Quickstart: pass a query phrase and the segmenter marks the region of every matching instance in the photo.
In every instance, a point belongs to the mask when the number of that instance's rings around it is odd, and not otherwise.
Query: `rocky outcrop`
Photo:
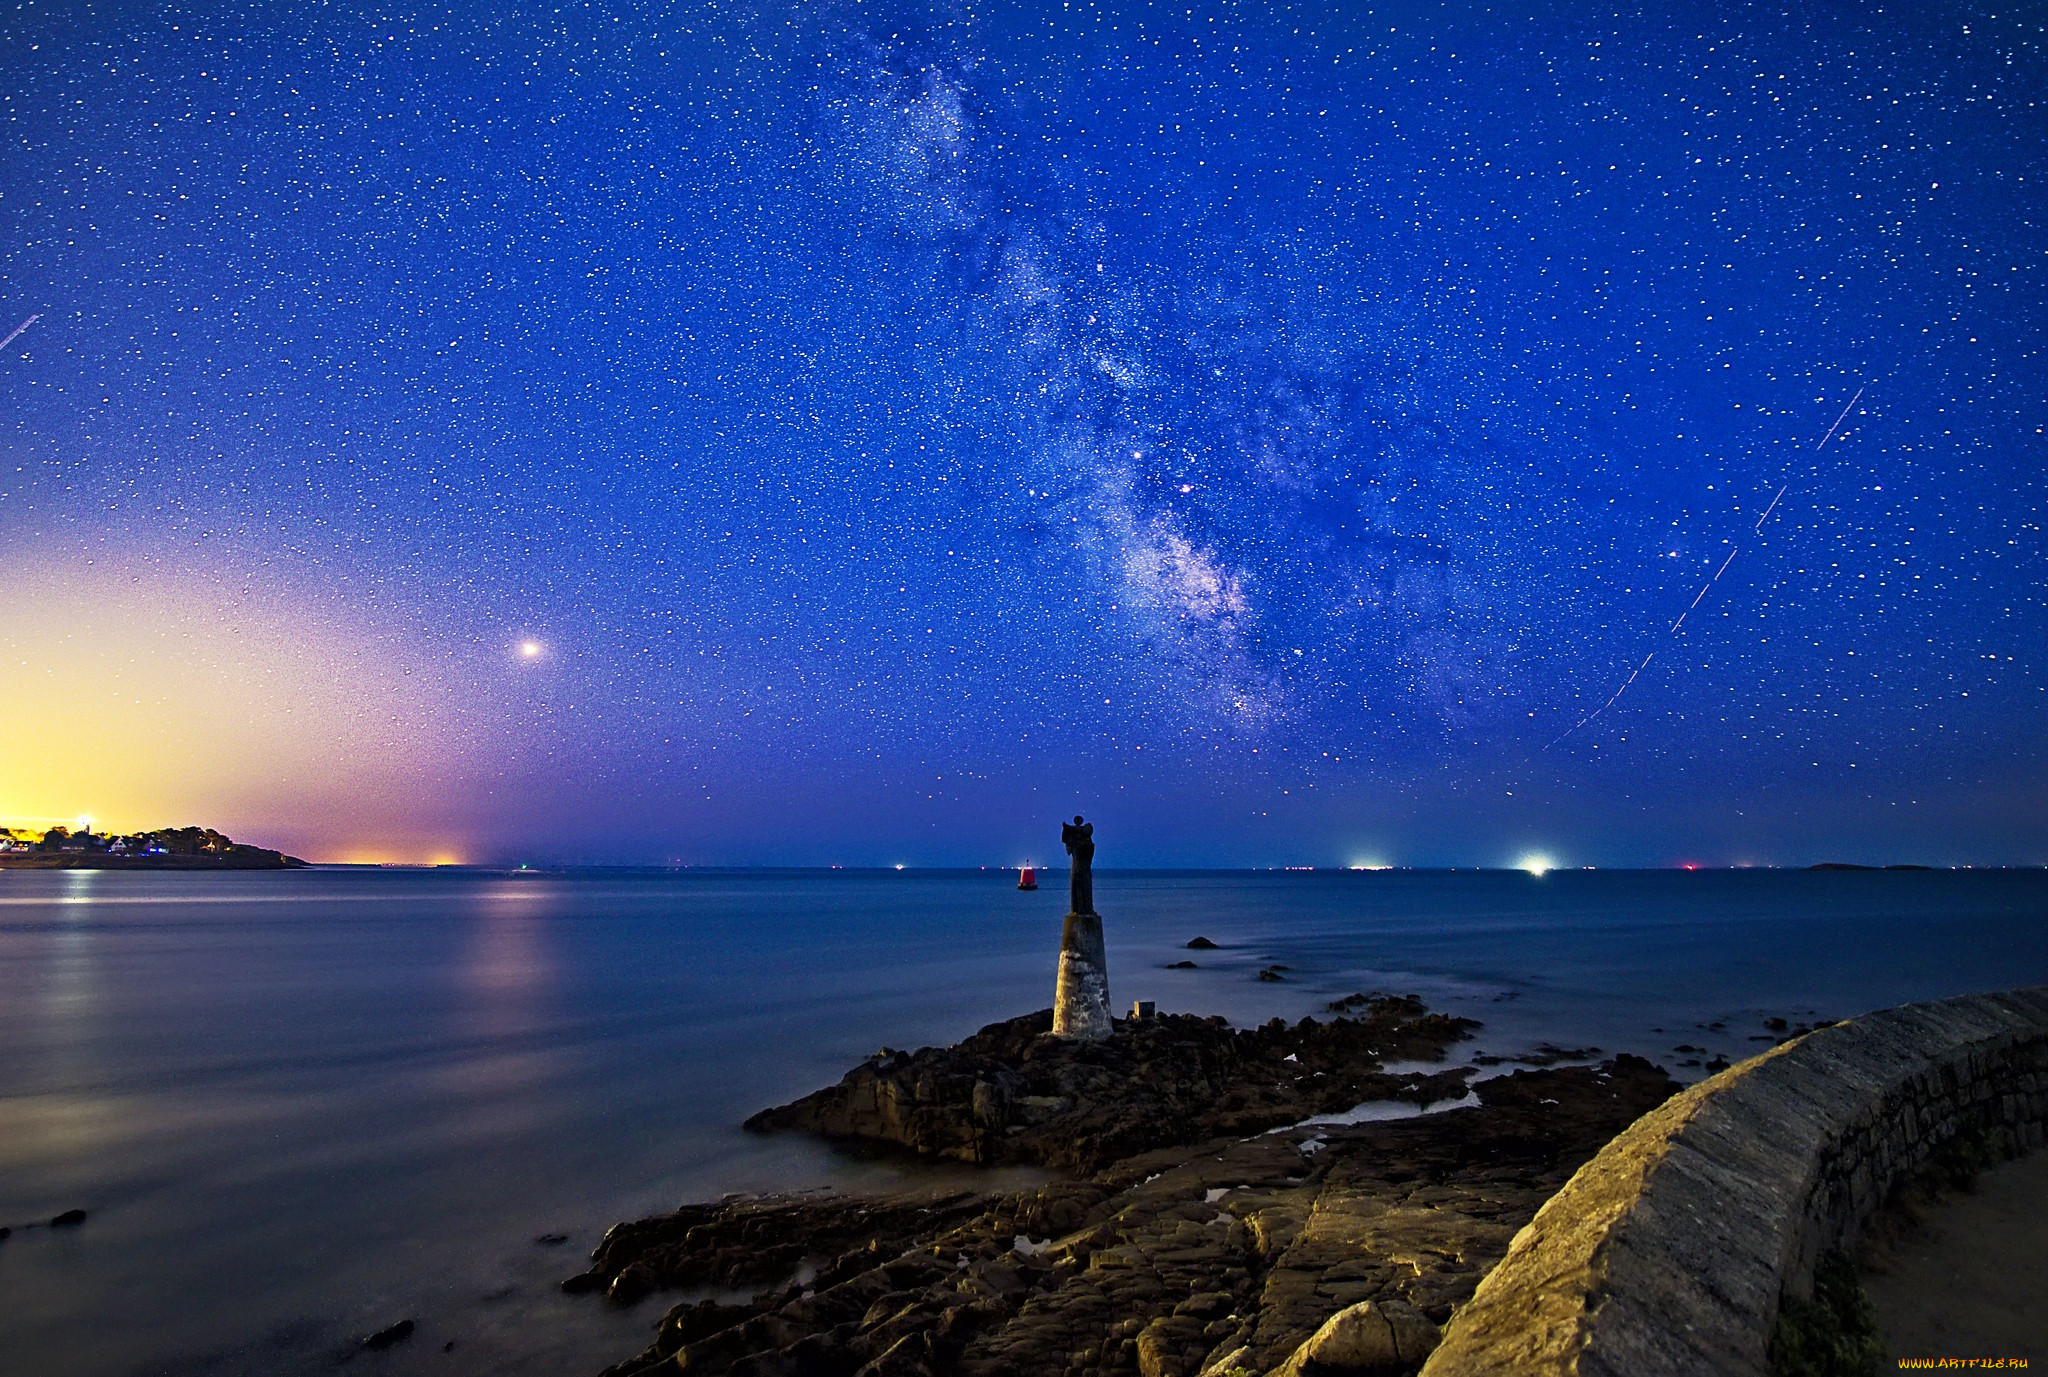
[[[1115,1023],[1111,1037],[1086,1043],[1051,1036],[1051,1010],[990,1025],[957,1046],[906,1053],[885,1050],[847,1074],[839,1084],[747,1120],[750,1131],[796,1130],[836,1139],[896,1145],[925,1156],[985,1164],[1038,1164],[1084,1174],[1135,1153],[1222,1136],[1250,1134],[1379,1099],[1429,1103],[1464,1097],[1469,1067],[1433,1074],[1387,1075],[1380,1069],[1386,1060],[1437,1060],[1480,1025],[1430,1012],[1413,997],[1357,995],[1331,1006],[1340,1016],[1236,1030],[1220,1019],[1170,1015]]]
[[[1144,1377],[1259,1374],[1412,1373],[1437,1332],[1547,1197],[1612,1135],[1678,1088],[1648,1062],[1624,1056],[1601,1066],[1520,1072],[1478,1085],[1475,1106],[1388,1122],[1239,1132],[1142,1150],[1079,1178],[1012,1193],[932,1193],[873,1198],[806,1195],[724,1201],[614,1228],[574,1287],[632,1301],[653,1289],[685,1292],[659,1321],[653,1345],[606,1377],[670,1372],[827,1377],[994,1377],[1136,1373]],[[1295,1071],[1316,1044],[1316,1029],[1284,1026],[1242,1035],[1247,1093],[1278,1066]],[[1005,1023],[984,1031],[977,1058],[1016,1046],[1017,1028]],[[1420,1023],[1424,1015],[1408,1003],[1382,1012],[1381,1031]],[[1183,1055],[1155,1047],[1149,1065],[1179,1067]],[[1224,1044],[1211,1030],[1190,1039],[1213,1054]]]

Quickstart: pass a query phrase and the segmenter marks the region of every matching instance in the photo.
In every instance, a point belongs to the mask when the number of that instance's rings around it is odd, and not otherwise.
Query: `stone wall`
[[[1918,1168],[1958,1134],[1984,1135],[2009,1151],[2040,1147],[2048,1117],[2048,986],[1889,1009],[1816,1031],[1693,1086],[1634,1124],[1585,1165],[1515,1238],[1507,1255],[1451,1320],[1422,1377],[1690,1374],[1732,1377],[1766,1372],[1766,1349],[1783,1294],[1807,1295],[1818,1256],[1851,1240],[1900,1175]]]

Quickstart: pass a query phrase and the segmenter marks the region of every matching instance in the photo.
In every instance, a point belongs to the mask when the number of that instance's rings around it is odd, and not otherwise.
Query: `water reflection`
[[[43,1033],[50,1046],[78,1046],[90,1031],[81,1022],[95,1012],[98,998],[96,922],[92,911],[100,872],[80,870],[63,872],[63,884],[55,902],[43,1006]]]
[[[557,899],[551,884],[503,882],[482,889],[470,897],[455,970],[451,1030],[454,1046],[445,1081],[451,1090],[476,1096],[499,1095],[530,1089],[548,1077],[562,1054],[536,1046],[536,1038],[548,1025],[556,991],[559,959],[552,940]]]
[[[112,1102],[83,1088],[102,1081],[94,1055],[100,1020],[100,966],[102,938],[91,903],[101,884],[99,871],[63,871],[63,881],[51,910],[37,1041],[43,1052],[40,1081],[54,1090],[15,1105],[21,1113],[15,1126],[34,1156],[58,1160],[93,1152],[118,1130]]]
[[[36,1051],[24,1082],[0,1104],[0,1136],[7,1144],[0,1162],[15,1172],[80,1159],[105,1148],[122,1130],[118,1102],[85,1088],[104,1082],[95,1049],[100,1045],[102,1006],[102,937],[93,907],[103,877],[95,871],[65,871],[44,905],[49,917],[40,951],[32,959],[35,1016],[26,1041]]]

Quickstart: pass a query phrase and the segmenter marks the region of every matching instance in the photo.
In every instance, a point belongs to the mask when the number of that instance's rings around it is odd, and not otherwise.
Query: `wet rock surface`
[[[1381,1060],[1454,1041],[1465,1029],[1399,1001],[1357,1004],[1366,1018],[1233,1032],[1208,1020],[1165,1018],[1120,1026],[1111,1042],[1036,1052],[1038,1015],[989,1028],[958,1048],[911,1057],[954,1088],[906,1102],[938,1107],[991,1082],[989,1068],[1033,1067],[1076,1098],[1063,1109],[977,1141],[949,1117],[884,1119],[866,1108],[911,1068],[873,1061],[833,1089],[771,1113],[829,1125],[897,1123],[903,1135],[853,1134],[956,1157],[962,1144],[1004,1144],[1008,1155],[966,1159],[1085,1164],[1073,1178],[1025,1191],[752,1197],[707,1204],[613,1228],[571,1287],[630,1301],[657,1290],[670,1293],[651,1347],[604,1377],[673,1371],[775,1377],[979,1377],[1130,1373],[1148,1376],[1415,1371],[1453,1307],[1464,1300],[1543,1201],[1610,1137],[1678,1088],[1658,1067],[1626,1055],[1599,1066],[1519,1071],[1478,1085],[1475,1105],[1394,1121],[1265,1129],[1301,1120],[1303,1096],[1325,1113],[1371,1099],[1372,1076],[1406,1089],[1416,1078],[1383,1076]],[[1348,1078],[1341,1092],[1294,1084]],[[1010,1103],[1046,1087],[1027,1078]],[[1116,1094],[1139,1095],[1142,1108],[1117,1104]]]
[[[830,1087],[747,1120],[750,1131],[796,1130],[838,1140],[894,1145],[925,1156],[983,1164],[1036,1164],[1085,1175],[1141,1151],[1228,1135],[1241,1136],[1379,1099],[1429,1103],[1464,1097],[1469,1067],[1433,1074],[1386,1075],[1380,1068],[1389,1060],[1437,1060],[1480,1025],[1432,1013],[1412,997],[1358,995],[1331,1006],[1340,1016],[1235,1030],[1220,1018],[1168,1015],[1116,1023],[1111,1038],[1087,1043],[1050,1037],[1050,1010],[990,1025],[955,1047],[878,1054]]]

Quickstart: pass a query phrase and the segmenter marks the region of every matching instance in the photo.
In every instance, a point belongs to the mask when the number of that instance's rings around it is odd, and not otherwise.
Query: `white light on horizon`
[[[1523,858],[1518,862],[1516,867],[1525,871],[1536,877],[1541,878],[1550,870],[1556,867],[1549,857],[1540,855],[1531,855]]]

